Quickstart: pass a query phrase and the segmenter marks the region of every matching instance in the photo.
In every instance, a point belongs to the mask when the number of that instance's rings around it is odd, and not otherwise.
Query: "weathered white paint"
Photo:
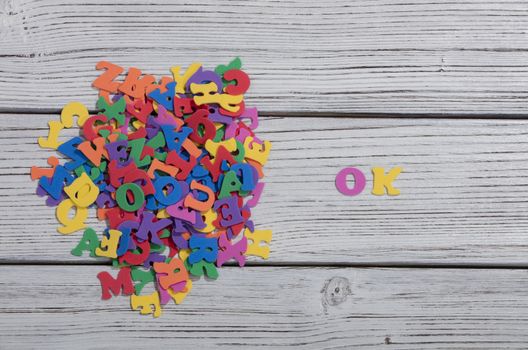
[[[155,75],[169,74],[169,65],[187,65],[198,59],[210,68],[238,56],[242,57],[254,83],[246,100],[267,113],[342,113],[499,114],[525,114],[528,94],[528,43],[525,32],[528,25],[528,5],[525,0],[503,1],[496,0],[442,1],[420,0],[397,2],[387,0],[335,1],[328,2],[313,0],[283,1],[262,0],[257,2],[214,0],[186,3],[162,0],[149,1],[61,0],[1,0],[0,5],[0,108],[5,111],[34,109],[57,110],[70,100],[81,100],[93,108],[96,94],[89,84],[97,74],[93,66],[100,60],[110,60],[126,67],[135,66]]]
[[[381,114],[443,116],[526,116],[528,69],[528,4],[522,0],[416,1],[363,0],[322,2],[313,0],[241,2],[208,0],[199,4],[168,1],[0,0],[0,112],[0,211],[0,290],[0,349],[137,348],[148,347],[240,349],[255,348],[347,349],[351,348],[432,349],[527,349],[527,275],[525,270],[419,269],[371,269],[315,267],[270,267],[222,268],[218,282],[198,281],[184,305],[168,305],[162,318],[141,317],[130,311],[125,297],[102,303],[96,273],[108,266],[65,266],[60,263],[73,262],[85,264],[94,260],[68,255],[80,235],[62,236],[56,233],[52,209],[44,207],[27,175],[30,165],[43,165],[51,152],[37,149],[36,138],[46,134],[46,123],[57,115],[31,115],[29,111],[57,111],[70,100],[80,100],[93,108],[96,92],[90,88],[96,62],[103,59],[158,75],[168,74],[168,66],[200,60],[209,68],[240,55],[253,82],[246,101],[273,118],[263,118],[259,132],[274,143],[266,179],[267,187],[254,216],[257,226],[275,231],[269,263],[285,265],[371,264],[467,264],[527,266],[527,122],[510,120],[392,119],[304,118],[311,116]],[[344,166],[356,166],[368,173],[370,166],[403,166],[405,170],[396,183],[403,193],[397,198],[378,198],[365,193],[355,198],[347,198],[334,191],[334,176]],[[31,261],[54,266],[23,265]]]
[[[128,297],[119,297],[104,301],[100,300],[100,288],[95,274],[109,267],[95,266],[30,266],[0,266],[0,285],[2,292],[0,307],[0,339],[3,349],[55,349],[89,348],[106,349],[154,348],[254,349],[349,349],[354,346],[363,349],[466,349],[523,349],[528,347],[528,297],[526,290],[528,275],[525,270],[417,269],[291,268],[263,267],[223,268],[217,281],[198,281],[182,305],[166,305],[163,315],[157,319],[129,310]]]
[[[274,142],[269,162],[266,166],[265,191],[253,217],[258,228],[274,230],[270,263],[347,263],[518,264],[527,265],[528,225],[528,163],[527,120],[361,119],[337,118],[285,118],[274,117],[261,119],[259,135]],[[43,199],[35,195],[36,182],[31,182],[28,173],[31,165],[45,165],[45,159],[55,151],[38,149],[37,138],[46,134],[47,121],[58,117],[51,115],[8,114],[0,117],[3,121],[0,137],[0,193],[4,215],[0,216],[0,258],[4,261],[92,261],[69,255],[69,251],[80,238],[80,232],[66,237],[55,232],[57,225],[53,208],[45,207]],[[372,176],[369,169],[374,166],[402,166],[404,171],[394,183],[402,191],[398,197],[377,197],[370,194]],[[368,182],[365,192],[357,197],[346,197],[337,192],[334,185],[335,174],[345,166],[357,166],[366,173]],[[69,130],[70,137],[79,131]]]

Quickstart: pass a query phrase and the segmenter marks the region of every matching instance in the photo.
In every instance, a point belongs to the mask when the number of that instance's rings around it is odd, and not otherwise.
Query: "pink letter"
[[[363,173],[359,169],[351,167],[342,169],[336,176],[336,180],[335,181],[337,190],[341,193],[348,196],[355,196],[361,193],[364,189],[366,185],[366,179]],[[355,183],[353,188],[348,188],[347,183],[347,175],[353,175],[354,177]]]

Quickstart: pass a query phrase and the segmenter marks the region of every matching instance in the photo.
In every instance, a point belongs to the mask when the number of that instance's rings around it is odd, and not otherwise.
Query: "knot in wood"
[[[322,297],[324,305],[336,306],[346,301],[348,295],[352,294],[349,280],[344,277],[336,276],[327,280],[321,291],[323,295]]]
[[[5,37],[12,32],[18,28],[20,23],[20,16],[17,16],[20,14],[19,5],[13,0],[0,0],[0,39]]]

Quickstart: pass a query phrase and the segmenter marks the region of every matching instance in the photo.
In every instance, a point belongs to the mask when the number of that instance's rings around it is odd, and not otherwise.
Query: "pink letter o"
[[[349,167],[341,170],[336,176],[335,184],[338,191],[343,194],[349,196],[355,196],[361,193],[364,189],[366,185],[366,180],[365,176],[358,168]],[[351,175],[354,177],[355,183],[353,188],[348,188],[347,183],[347,175]]]

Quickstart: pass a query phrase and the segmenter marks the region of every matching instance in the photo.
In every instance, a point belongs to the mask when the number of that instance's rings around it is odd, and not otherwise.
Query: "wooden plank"
[[[528,120],[484,120],[293,118],[268,117],[261,120],[258,134],[274,143],[266,169],[266,187],[259,206],[252,213],[258,229],[272,229],[274,233],[270,263],[362,263],[501,264],[527,265],[526,248],[528,240],[528,144],[527,140]],[[85,262],[92,259],[69,256],[69,252],[80,238],[80,232],[65,237],[56,232],[57,225],[53,209],[45,206],[43,199],[34,195],[36,183],[30,181],[28,174],[31,165],[45,165],[45,159],[55,152],[39,149],[36,143],[37,137],[46,135],[46,123],[57,115],[0,115],[3,122],[0,132],[0,195],[3,199],[0,206],[4,215],[0,216],[0,262],[36,261],[68,261]],[[395,197],[370,195],[372,177],[369,169],[374,166],[391,167],[402,166],[404,171],[395,182],[402,195]],[[356,166],[366,173],[368,183],[365,191],[357,197],[347,197],[337,192],[334,185],[335,176],[339,170],[348,166]],[[70,137],[78,130],[69,130]]]
[[[211,0],[195,3],[174,3],[163,0],[144,1],[66,0],[1,0],[0,6],[0,107],[3,111],[36,109],[57,110],[71,100],[80,100],[93,108],[96,94],[89,85],[96,75],[94,67],[98,60],[109,60],[127,67],[136,66],[156,75],[168,74],[170,65],[187,65],[197,59],[209,67],[226,62],[238,54],[254,80],[247,101],[267,113],[357,113],[480,114],[525,115],[528,74],[528,49],[525,30],[528,26],[528,4],[523,0],[508,1],[472,0],[463,2],[431,0],[396,2],[385,0],[340,1],[324,2],[313,0],[240,2]]]
[[[218,281],[198,281],[182,305],[166,305],[161,318],[155,319],[130,310],[127,296],[100,301],[100,289],[96,275],[103,267],[75,266],[1,266],[0,272],[3,301],[0,306],[0,338],[3,348],[69,349],[74,348],[109,348],[116,349],[170,346],[183,349],[187,346],[219,349],[248,348],[278,349],[287,348],[316,349],[345,349],[356,346],[362,349],[377,349],[389,344],[391,349],[525,349],[528,345],[528,318],[527,273],[521,270],[383,269],[325,268],[278,268],[274,267],[224,268]]]

